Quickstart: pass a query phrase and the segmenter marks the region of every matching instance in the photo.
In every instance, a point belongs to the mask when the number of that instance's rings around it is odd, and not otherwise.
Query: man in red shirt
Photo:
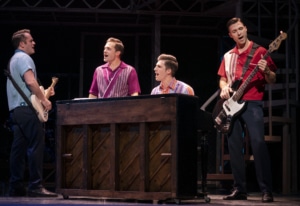
[[[245,168],[243,149],[243,134],[245,134],[244,128],[246,127],[250,138],[251,146],[254,158],[257,180],[262,193],[262,202],[273,202],[272,187],[272,180],[271,169],[268,151],[264,138],[263,102],[265,84],[276,82],[276,66],[269,56],[265,59],[262,57],[267,53],[266,49],[260,46],[256,49],[250,62],[243,75],[243,68],[245,63],[254,43],[247,38],[247,28],[239,18],[232,18],[227,23],[229,35],[235,42],[236,46],[225,54],[219,69],[218,74],[220,77],[219,85],[221,90],[220,95],[221,99],[229,99],[230,95],[233,91],[231,87],[234,82],[242,77],[242,82],[244,82],[255,67],[259,68],[245,89],[241,99],[242,101],[246,102],[244,107],[241,113],[237,114],[236,118],[232,120],[232,128],[228,134],[228,145],[230,156],[230,162],[234,180],[234,188],[231,194],[222,198],[225,200],[247,200]]]

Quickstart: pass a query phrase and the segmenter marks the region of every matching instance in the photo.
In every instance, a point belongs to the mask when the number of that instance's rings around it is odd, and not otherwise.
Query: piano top
[[[173,94],[166,94],[148,95],[129,96],[123,97],[105,98],[98,98],[94,99],[90,98],[77,98],[66,100],[58,100],[57,99],[56,104],[78,103],[96,102],[111,101],[130,100],[135,99],[140,99],[165,98],[175,97],[180,98],[186,98],[193,99],[193,98],[198,100],[199,99],[197,96],[193,96],[185,94],[175,93],[171,93]]]

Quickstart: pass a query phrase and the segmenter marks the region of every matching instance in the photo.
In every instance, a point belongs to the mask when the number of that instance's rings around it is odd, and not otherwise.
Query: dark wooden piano
[[[169,94],[165,95],[144,95],[132,97],[99,99],[61,100],[56,102],[57,110],[56,134],[57,138],[56,192],[62,194],[65,199],[71,196],[92,196],[110,198],[116,198],[150,200],[157,200],[193,198],[197,195],[197,112],[199,105],[197,97],[180,94]]]

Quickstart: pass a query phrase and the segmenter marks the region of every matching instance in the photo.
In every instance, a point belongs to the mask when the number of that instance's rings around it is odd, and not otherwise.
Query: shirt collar
[[[118,66],[116,70],[119,68],[126,68],[126,65],[122,60],[119,66]],[[102,68],[107,68],[105,69],[109,68],[109,64],[107,63],[103,65]]]
[[[173,90],[174,90],[176,85],[177,81],[175,77],[173,77],[167,88],[164,88],[162,82],[160,84],[160,89],[163,90],[169,88]]]
[[[248,47],[243,53],[249,53],[253,45],[253,41],[250,41],[250,43]],[[238,48],[236,45],[230,52],[230,53],[234,53],[239,55],[240,54],[238,50]]]
[[[17,49],[16,48],[15,53],[19,52],[23,52],[26,53],[24,51],[20,49]]]

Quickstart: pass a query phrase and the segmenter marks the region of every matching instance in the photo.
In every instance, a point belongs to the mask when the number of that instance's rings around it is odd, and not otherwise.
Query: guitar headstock
[[[56,84],[58,82],[58,78],[56,77],[52,77],[52,84]]]
[[[268,50],[270,53],[278,49],[282,41],[286,39],[287,38],[287,34],[286,33],[281,31],[279,36],[269,45],[269,50]]]

